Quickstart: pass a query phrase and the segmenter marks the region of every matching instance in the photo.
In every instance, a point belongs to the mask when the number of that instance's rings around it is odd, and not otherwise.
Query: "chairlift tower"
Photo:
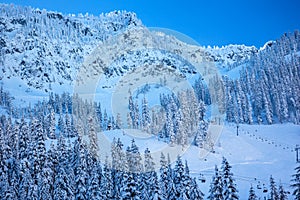
[[[298,145],[297,144],[295,149],[296,155],[296,162],[299,163],[300,163],[300,156],[299,158],[300,150],[300,146]]]

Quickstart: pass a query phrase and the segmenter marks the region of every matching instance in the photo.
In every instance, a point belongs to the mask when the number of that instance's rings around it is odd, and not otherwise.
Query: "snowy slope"
[[[60,13],[12,5],[0,4],[0,44],[1,48],[0,55],[0,80],[5,83],[9,81],[13,77],[17,77],[20,79],[19,84],[23,86],[25,90],[35,88],[45,92],[55,89],[63,84],[70,85],[75,78],[77,71],[83,63],[84,57],[91,53],[96,46],[108,37],[126,29],[126,28],[136,26],[141,26],[141,22],[136,17],[135,13],[116,11],[98,16],[86,15],[63,15]]]
[[[294,149],[300,140],[300,127],[292,124],[283,124],[266,126],[252,125],[241,125],[239,131],[239,136],[236,135],[236,127],[232,124],[227,124],[224,128],[214,153],[210,153],[205,158],[199,159],[199,149],[194,146],[190,146],[186,152],[182,152],[176,147],[170,147],[168,145],[152,136],[146,137],[140,137],[137,133],[118,131],[110,131],[99,134],[100,153],[103,160],[110,153],[110,143],[114,137],[120,138],[126,148],[134,138],[142,153],[148,147],[155,157],[156,164],[156,168],[159,168],[159,160],[160,152],[166,153],[170,148],[175,152],[182,153],[182,158],[188,161],[191,175],[200,178],[200,173],[204,175],[207,182],[203,183],[199,180],[199,186],[203,192],[207,195],[211,178],[214,173],[214,165],[220,166],[224,155],[229,162],[233,168],[232,168],[239,192],[240,199],[246,199],[251,185],[252,184],[257,195],[262,198],[269,193],[263,193],[263,189],[257,189],[258,185],[263,188],[263,183],[269,190],[269,179],[271,174],[275,180],[278,186],[280,182],[287,191],[291,191],[289,187],[291,176],[294,172],[296,166]],[[289,195],[289,199],[293,198]]]

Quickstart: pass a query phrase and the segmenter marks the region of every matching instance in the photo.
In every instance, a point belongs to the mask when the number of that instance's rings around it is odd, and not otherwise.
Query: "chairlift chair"
[[[262,185],[264,185],[263,189],[263,193],[267,193],[268,191],[268,190],[264,184]]]
[[[200,174],[199,181],[200,179],[201,183],[205,183],[206,181],[206,180],[203,174]]]
[[[262,189],[260,182],[261,181],[258,181],[257,188],[257,189],[261,190],[259,189]]]

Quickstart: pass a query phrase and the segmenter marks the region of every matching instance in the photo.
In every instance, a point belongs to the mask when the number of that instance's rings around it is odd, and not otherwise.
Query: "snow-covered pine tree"
[[[296,167],[295,170],[295,174],[292,175],[292,177],[293,177],[291,181],[292,181],[291,187],[294,189],[293,194],[295,198],[295,199],[300,200],[300,165]]]
[[[253,186],[251,185],[249,192],[249,195],[248,200],[257,200],[257,197],[254,190]]]
[[[114,190],[113,191],[113,196],[116,198],[122,198],[120,197],[121,191],[122,177],[124,173],[127,173],[128,169],[127,160],[124,152],[122,148],[123,148],[123,145],[119,137],[117,140],[114,138],[111,149],[112,163],[112,174]]]
[[[123,128],[123,124],[122,120],[121,115],[120,113],[117,113],[116,122],[116,129],[122,129]]]
[[[104,131],[107,130],[108,124],[108,117],[106,109],[104,111],[103,118],[103,122],[102,126]]]
[[[47,119],[48,117],[48,135],[47,133],[48,138],[53,139],[57,138],[56,137],[55,132],[56,127],[55,120],[55,114],[53,109],[51,109],[50,114],[49,112]]]
[[[103,173],[103,174],[101,182],[101,191],[102,199],[105,199],[110,200],[114,199],[113,194],[113,188],[114,190],[112,175],[111,167],[108,160],[108,158],[107,156],[104,164]]]
[[[137,129],[140,128],[140,120],[139,105],[137,99],[134,105],[134,115],[133,128]]]
[[[19,196],[23,198],[24,199],[30,199],[30,192],[29,194],[30,189],[29,189],[32,184],[33,186],[33,181],[34,181],[31,174],[31,170],[30,163],[27,159],[23,159],[21,162],[20,173],[20,180],[18,188],[19,192]],[[4,197],[5,196],[1,196],[1,192],[0,195],[2,200]],[[0,188],[2,189],[5,187],[3,186]]]
[[[134,127],[132,126],[134,126],[135,118],[135,106],[133,101],[133,97],[132,96],[131,91],[129,91],[129,97],[128,102],[129,100],[128,105],[129,113],[131,121],[131,123],[128,124],[129,127],[129,124],[131,124],[133,129]]]
[[[50,199],[54,199],[54,186],[55,178],[57,171],[58,162],[57,153],[57,147],[55,146],[53,142],[51,142],[49,150],[47,152],[47,161],[45,165],[47,166],[47,173],[49,173],[48,179],[50,179],[49,182],[51,182],[49,195],[50,194],[51,195]]]
[[[223,187],[222,178],[220,174],[217,166],[215,166],[215,173],[212,178],[212,181],[210,185],[209,194],[208,199],[211,200],[222,200],[224,199],[223,192]]]
[[[145,131],[149,133],[150,131],[150,125],[151,121],[149,109],[148,104],[148,102],[145,96],[142,101],[142,126],[141,128]]]
[[[150,152],[148,148],[146,148],[144,156],[145,156],[144,163],[144,167],[145,171],[142,176],[143,176],[143,179],[142,184],[144,184],[145,191],[146,192],[140,195],[142,195],[142,199],[161,199],[161,191],[159,185],[157,174],[154,167],[155,167],[155,164],[152,157]]]
[[[79,148],[78,156],[76,162],[74,176],[75,174],[75,179],[74,192],[75,200],[82,200],[87,199],[87,191],[88,185],[87,181],[88,177],[87,167],[88,169],[87,162],[87,156],[85,150],[85,146],[81,141]]]
[[[127,114],[127,128],[129,129],[133,128],[132,118],[131,117],[129,111]]]
[[[173,179],[168,177],[168,165],[164,154],[161,151],[160,168],[160,174],[159,185],[161,190],[162,198],[163,199],[167,199],[168,195],[167,190],[168,192],[168,180]]]
[[[185,120],[183,118],[182,113],[179,115],[181,116],[178,121],[178,131],[176,135],[177,144],[184,146],[186,146],[188,144],[188,140],[187,125],[185,122]]]
[[[135,185],[136,183],[136,187],[135,189],[131,188],[130,190],[140,198],[141,192],[141,188],[139,187],[143,187],[142,182],[142,175],[143,171],[142,158],[140,154],[138,146],[135,143],[134,138],[131,143],[131,146],[127,148],[126,153],[127,162],[128,166],[128,181],[132,183],[126,183],[130,185],[127,186],[133,187],[133,181]]]
[[[99,125],[100,130],[102,130],[102,120],[103,122],[102,118],[104,118],[102,116],[101,103],[98,103],[98,105],[96,105],[95,114],[96,112],[97,121]]]
[[[165,130],[166,134],[165,132],[165,137],[170,138],[169,144],[172,146],[174,146],[176,141],[176,137],[175,135],[173,122],[171,110],[169,107],[169,105],[167,105],[167,108],[168,108],[166,114],[166,121]]]
[[[204,142],[205,144],[207,134],[208,126],[207,122],[206,122],[203,120],[201,120],[198,125],[198,128],[195,136],[194,143],[197,146],[201,148],[205,147],[204,146]]]
[[[57,157],[58,163],[56,169],[54,187],[54,198],[52,199],[74,199],[74,197],[73,186],[72,181],[68,175],[67,168],[68,170],[68,154],[65,139],[62,135],[58,138],[57,145]]]
[[[60,163],[58,164],[57,173],[55,174],[54,191],[54,198],[52,199],[56,199],[73,200],[74,198],[74,194],[71,187],[70,182],[70,180],[66,172],[62,163]]]
[[[60,134],[64,134],[63,133],[65,129],[65,123],[61,112],[59,115],[58,124],[58,128],[60,132]]]
[[[204,195],[199,188],[197,182],[196,183],[196,178],[193,178],[191,183],[190,192],[190,199],[197,200],[202,200],[204,199]]]
[[[44,200],[52,200],[53,198],[53,189],[54,179],[53,181],[54,173],[51,168],[52,166],[52,160],[50,160],[47,156],[45,163],[45,164],[38,176],[38,185],[39,195],[39,199]]]
[[[98,154],[99,148],[98,143],[98,139],[95,126],[94,120],[92,116],[90,116],[88,120],[89,136],[89,149],[91,156],[95,158],[96,159],[98,158]]]
[[[134,173],[132,173],[129,169],[128,164],[126,159],[124,163],[123,161],[123,167],[124,171],[122,171],[121,182],[120,186],[120,191],[119,193],[120,199],[135,199],[140,200],[140,192],[138,189],[138,184],[136,180],[135,179]]]
[[[278,196],[279,200],[287,200],[288,199],[287,194],[287,193],[284,189],[281,183],[280,184],[278,190]]]
[[[183,198],[185,194],[184,181],[184,166],[183,164],[180,156],[178,156],[176,162],[174,170],[174,174],[173,179],[175,190],[175,196],[178,198]]]
[[[276,186],[276,184],[274,179],[271,175],[270,178],[270,200],[277,200],[279,198],[278,193]]]
[[[18,156],[20,160],[27,158],[27,156],[26,152],[28,147],[29,135],[29,128],[27,123],[24,118],[25,117],[22,117],[19,130],[19,156]],[[1,138],[1,134],[0,136]]]
[[[222,179],[223,185],[222,183],[223,189],[223,196],[224,200],[231,199],[238,199],[238,190],[236,189],[236,185],[234,182],[233,173],[231,172],[231,168],[232,168],[229,164],[229,163],[225,157],[223,157],[222,166],[221,168],[222,172]]]
[[[87,195],[87,199],[101,199],[101,188],[102,174],[102,170],[100,162],[95,162],[92,169],[89,181]]]
[[[12,150],[13,156],[17,163],[19,159],[18,157],[19,155],[19,129],[20,125],[18,121],[16,120],[13,125],[12,127],[12,131],[10,136],[9,137],[9,142],[10,140],[9,144]]]
[[[71,121],[68,111],[68,109],[66,109],[65,120],[64,130],[64,134],[66,138],[69,138],[74,136],[73,130],[71,125]]]
[[[190,199],[192,195],[192,178],[190,177],[188,164],[186,159],[185,162],[185,167],[183,179],[183,199]]]
[[[45,135],[43,131],[41,122],[37,120],[35,128],[36,133],[35,134],[36,138],[35,139],[37,144],[36,145],[37,157],[36,161],[38,166],[33,166],[35,170],[36,168],[37,170],[37,172],[40,173],[44,167],[44,165],[46,158],[46,152],[45,139]]]
[[[127,162],[128,164],[129,172],[132,172],[138,174],[143,172],[142,158],[141,157],[138,146],[135,143],[134,138],[131,143],[131,146],[127,148],[126,153]]]

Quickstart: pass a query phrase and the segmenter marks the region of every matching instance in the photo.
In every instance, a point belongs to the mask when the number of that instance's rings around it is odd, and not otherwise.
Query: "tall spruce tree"
[[[293,194],[295,197],[295,199],[300,200],[300,165],[296,167],[295,170],[295,174],[292,175],[292,180],[291,180],[292,182],[291,187],[294,189]]]
[[[208,199],[211,200],[222,200],[224,199],[223,192],[223,187],[222,178],[220,174],[217,166],[215,166],[215,173],[212,178],[212,181],[210,185],[209,194]]]
[[[236,188],[236,184],[234,183],[233,174],[231,171],[231,167],[232,168],[229,164],[229,163],[226,158],[223,157],[222,165],[221,170],[222,170],[223,194],[224,200],[233,199],[238,199],[238,192]]]

